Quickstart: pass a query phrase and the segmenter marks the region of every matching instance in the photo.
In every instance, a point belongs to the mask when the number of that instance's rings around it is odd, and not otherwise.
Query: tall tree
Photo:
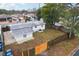
[[[65,28],[66,28],[69,34],[69,38],[71,38],[72,34],[73,33],[78,35],[79,37],[79,4],[78,3],[76,4],[69,3],[61,4],[63,3],[55,4],[51,4],[47,3],[49,4],[45,4],[43,7],[39,8],[37,12],[39,13],[37,15],[40,19],[42,17],[46,23],[46,24],[48,27],[52,27],[52,23],[53,25],[54,23],[60,21],[58,20],[62,21],[62,23],[64,27]]]
[[[64,5],[62,4],[52,3],[48,3],[46,4],[42,7],[38,9],[37,14],[37,15],[40,19],[42,17],[46,23],[47,27],[52,27],[52,26],[54,23],[59,21],[60,14],[61,16],[64,9]]]
[[[79,8],[78,4],[74,4],[68,3],[69,4],[65,4],[66,12],[65,10],[64,17],[62,19],[63,24],[65,28],[66,28],[69,33],[69,38],[71,38],[73,33],[78,35],[79,37],[79,10],[78,6]]]

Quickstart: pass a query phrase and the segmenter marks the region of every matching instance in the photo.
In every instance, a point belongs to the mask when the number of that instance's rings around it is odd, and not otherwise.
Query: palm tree
[[[72,36],[72,32],[73,33],[78,35],[79,31],[78,32],[79,22],[79,5],[78,7],[79,4],[75,4],[67,3],[69,4],[65,4],[66,10],[68,11],[65,11],[64,15],[65,14],[61,21],[62,21],[62,23],[64,27],[65,28],[66,28],[69,34],[69,38],[73,37]]]

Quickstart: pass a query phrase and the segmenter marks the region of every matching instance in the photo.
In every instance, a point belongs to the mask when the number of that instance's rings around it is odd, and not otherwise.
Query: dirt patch
[[[41,54],[47,53],[45,54],[48,56],[65,56],[69,55],[69,54],[73,49],[77,47],[79,43],[79,39],[75,38],[71,39],[69,39],[68,41],[68,39],[59,43],[56,44],[52,46],[46,51]]]

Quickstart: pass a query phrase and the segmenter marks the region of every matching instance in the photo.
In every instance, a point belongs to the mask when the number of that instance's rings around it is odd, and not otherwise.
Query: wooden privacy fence
[[[62,41],[68,39],[68,35],[67,34],[63,34],[65,35],[60,36],[53,40],[49,41],[48,42],[48,48],[49,48],[53,45]]]
[[[18,49],[13,49],[13,55],[16,56],[32,56],[37,55],[45,51],[46,49],[47,51],[47,42],[44,43],[39,45],[38,45],[35,47],[27,50],[27,49],[22,50]]]

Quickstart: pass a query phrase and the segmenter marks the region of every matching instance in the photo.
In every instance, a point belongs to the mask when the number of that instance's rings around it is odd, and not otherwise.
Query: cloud
[[[5,4],[0,4],[0,8],[4,8]]]
[[[0,4],[0,9],[9,9],[7,10],[12,9],[13,9],[18,6],[14,3],[5,3],[7,4],[3,3],[5,4]]]
[[[37,8],[35,9],[39,8],[39,4],[39,3],[0,3],[0,9],[4,9],[11,10],[21,10],[26,9],[30,9]],[[43,3],[41,4],[40,5],[40,7],[44,5]]]

